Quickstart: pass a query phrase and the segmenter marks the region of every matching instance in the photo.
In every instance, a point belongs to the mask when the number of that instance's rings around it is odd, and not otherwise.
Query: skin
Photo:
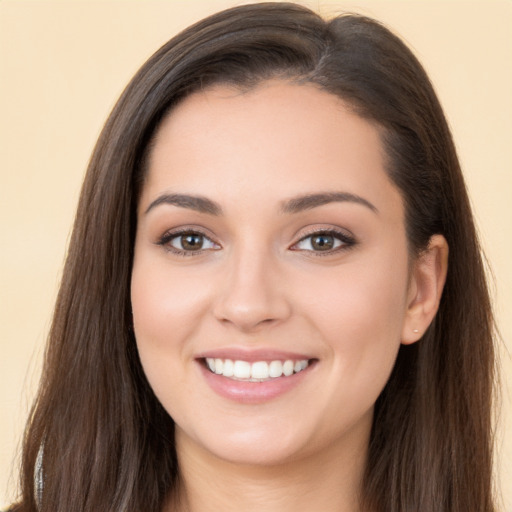
[[[358,511],[357,500],[369,439],[374,403],[389,377],[400,344],[417,342],[435,315],[446,273],[447,247],[442,236],[433,237],[428,251],[412,262],[408,253],[402,197],[383,169],[383,151],[377,128],[351,112],[340,99],[313,86],[271,80],[245,93],[221,85],[189,96],[160,124],[139,205],[132,284],[132,304],[138,349],[146,375],[159,400],[176,422],[176,441],[181,473],[180,501],[168,503],[169,510]],[[220,349],[250,351],[264,349],[306,354],[314,362],[295,387],[260,403],[245,403],[220,396],[207,384],[199,355]],[[170,204],[161,198],[176,193],[213,200],[222,213],[200,212],[186,204]],[[305,195],[341,192],[350,196],[295,212],[288,201]],[[341,236],[333,250],[322,251],[312,244],[311,233],[335,229]],[[177,252],[183,239],[173,233],[182,228],[205,234],[199,249]]]

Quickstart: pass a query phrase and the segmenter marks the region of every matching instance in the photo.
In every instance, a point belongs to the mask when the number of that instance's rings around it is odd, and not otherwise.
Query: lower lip
[[[234,380],[211,372],[200,360],[199,364],[204,377],[211,389],[219,395],[230,400],[241,403],[252,404],[257,404],[267,402],[276,398],[286,393],[300,384],[312,368],[312,363],[306,369],[287,377],[284,376],[261,382],[251,382]]]

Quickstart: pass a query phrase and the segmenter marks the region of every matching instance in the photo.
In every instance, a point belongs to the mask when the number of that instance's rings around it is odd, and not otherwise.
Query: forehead
[[[278,201],[286,197],[318,190],[327,191],[335,189],[374,197],[378,201],[401,200],[396,189],[391,183],[384,168],[384,156],[379,130],[371,123],[358,116],[339,98],[313,85],[300,85],[279,81],[269,81],[243,92],[233,87],[219,85],[191,95],[178,105],[164,120],[157,131],[148,163],[148,175],[142,195],[153,195],[164,190],[190,192],[208,196],[213,194],[225,199],[260,196]],[[384,197],[390,192],[394,197]]]
[[[363,139],[380,153],[381,147],[379,133],[375,126],[356,115],[347,103],[340,98],[313,84],[299,84],[277,80],[269,80],[247,90],[228,85],[216,85],[192,94],[179,103],[165,118],[157,130],[153,144],[152,158],[170,143],[176,148],[187,143],[203,143],[205,147],[215,140],[220,151],[231,143],[243,142],[242,146],[248,149],[264,141],[266,148],[270,148],[269,139],[275,140],[275,146],[305,141],[307,149],[327,149],[329,142],[353,144]],[[324,140],[326,144],[320,144],[320,139]],[[176,144],[172,144],[172,137]]]

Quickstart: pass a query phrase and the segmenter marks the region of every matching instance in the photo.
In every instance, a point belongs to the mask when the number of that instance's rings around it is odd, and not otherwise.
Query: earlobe
[[[428,248],[419,255],[414,263],[411,275],[406,315],[404,321],[402,339],[402,344],[411,344],[419,340],[427,329],[437,313],[447,275],[449,247],[443,235],[433,235],[430,240]]]

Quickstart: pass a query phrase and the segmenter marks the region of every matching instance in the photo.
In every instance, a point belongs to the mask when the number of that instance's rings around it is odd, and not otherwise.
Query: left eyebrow
[[[364,198],[358,195],[346,192],[328,192],[322,193],[309,194],[296,197],[283,202],[281,205],[281,212],[292,214],[311,209],[334,202],[346,202],[359,204],[365,206],[373,212],[378,214],[378,209],[370,202]]]
[[[146,210],[145,215],[154,208],[163,204],[171,205],[182,208],[191,209],[203,213],[216,216],[222,215],[222,209],[220,205],[209,199],[201,196],[196,196],[184,194],[163,194],[153,201]]]

